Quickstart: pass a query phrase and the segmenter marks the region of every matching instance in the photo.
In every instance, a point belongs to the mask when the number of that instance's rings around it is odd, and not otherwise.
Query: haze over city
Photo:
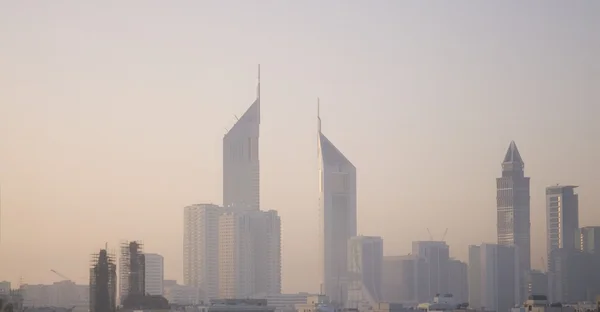
[[[600,168],[600,127],[596,121],[600,113],[600,2],[512,1],[497,2],[335,1],[292,2],[204,1],[0,2],[0,178],[2,197],[2,223],[0,276],[15,283],[54,283],[53,268],[82,284],[89,281],[89,254],[107,245],[115,250],[122,239],[142,239],[145,250],[165,256],[165,278],[182,280],[183,207],[199,203],[222,204],[222,137],[256,99],[257,64],[261,64],[260,182],[261,210],[277,210],[282,222],[282,292],[319,291],[317,143],[317,96],[320,100],[321,129],[356,167],[358,234],[383,237],[385,256],[410,254],[412,241],[438,239],[444,235],[452,256],[465,261],[469,245],[496,242],[496,178],[501,176],[501,165],[511,140],[516,141],[531,183],[531,266],[540,269],[546,256],[545,187],[557,184],[578,185],[580,226],[600,225]]]

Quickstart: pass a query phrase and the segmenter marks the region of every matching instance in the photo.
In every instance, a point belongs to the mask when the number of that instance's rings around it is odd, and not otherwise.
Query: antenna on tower
[[[320,99],[318,96],[317,101],[317,113],[318,129],[319,134],[321,131],[321,127],[320,110]]]
[[[257,93],[257,99],[260,99],[260,64],[258,64],[258,76]]]

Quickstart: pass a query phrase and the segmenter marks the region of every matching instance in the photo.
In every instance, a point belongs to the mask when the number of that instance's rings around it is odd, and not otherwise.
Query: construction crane
[[[445,242],[445,238],[447,234],[448,230],[448,229],[447,227],[442,237],[441,241]]]
[[[69,281],[73,281],[71,279],[60,273],[53,269],[49,270],[65,280]]]

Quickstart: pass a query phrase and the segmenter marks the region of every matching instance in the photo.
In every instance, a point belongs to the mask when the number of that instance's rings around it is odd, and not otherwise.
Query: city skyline
[[[0,274],[13,282],[54,282],[53,268],[80,282],[87,281],[87,255],[105,244],[117,249],[120,238],[143,238],[147,249],[165,256],[165,277],[182,280],[182,246],[174,246],[183,236],[180,208],[193,203],[218,202],[222,197],[220,141],[224,128],[233,123],[232,113],[243,112],[253,91],[247,84],[256,75],[254,63],[263,62],[263,111],[265,123],[261,124],[261,165],[260,206],[279,211],[283,224],[283,291],[318,291],[318,210],[315,205],[314,96],[325,98],[321,114],[327,122],[327,133],[358,168],[357,233],[382,236],[386,243],[386,254],[406,254],[412,241],[427,239],[427,227],[437,236],[449,227],[447,240],[453,257],[466,260],[467,245],[496,241],[493,179],[498,176],[498,157],[513,138],[527,154],[527,175],[531,177],[531,263],[536,267],[545,253],[545,187],[559,183],[581,185],[580,212],[581,226],[599,224],[596,160],[600,155],[593,141],[599,129],[591,116],[597,116],[596,73],[597,38],[589,32],[599,22],[592,18],[596,4],[575,8],[552,3],[542,9],[527,3],[522,11],[515,4],[463,6],[462,11],[442,5],[438,10],[421,3],[407,10],[421,15],[418,23],[396,4],[387,9],[346,5],[348,15],[339,19],[347,29],[325,18],[340,9],[329,3],[319,11],[282,3],[271,8],[290,22],[286,29],[274,29],[280,16],[253,16],[270,10],[244,6],[249,11],[224,13],[222,5],[205,10],[189,4],[186,11],[162,3],[143,7],[93,8],[83,3],[79,10],[64,4],[49,8],[32,8],[22,4],[1,4],[0,35],[7,40],[6,53],[0,64],[12,74],[0,76],[0,81],[9,91],[0,95],[0,136],[2,197],[2,252],[7,267],[0,268]],[[407,23],[401,31],[364,22],[364,9],[383,23]],[[222,27],[217,35],[202,23],[220,23],[223,17],[241,27]],[[348,37],[365,32],[369,48],[359,49]],[[61,230],[39,235],[36,230],[49,224]],[[141,216],[144,226],[131,227],[131,222]],[[500,27],[508,17],[512,21],[510,29]],[[411,219],[400,228],[394,220]],[[563,142],[559,150],[548,138]],[[160,15],[172,23],[156,23]],[[533,19],[529,13],[534,9],[541,14]],[[565,102],[573,111],[564,115]],[[34,233],[22,234],[24,225]],[[382,38],[401,38],[393,43]],[[481,223],[474,230],[471,220]],[[442,56],[431,51],[447,51]],[[441,21],[449,27],[437,27]]]

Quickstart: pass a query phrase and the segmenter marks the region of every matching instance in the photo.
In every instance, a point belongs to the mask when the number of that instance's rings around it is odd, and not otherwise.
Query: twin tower
[[[344,155],[321,131],[321,119],[318,115],[317,143],[318,147],[318,193],[320,220],[319,227],[319,249],[321,269],[321,291],[330,297],[333,302],[344,302],[343,291],[347,269],[347,243],[349,239],[357,234],[356,185],[356,168]],[[260,210],[260,177],[259,144],[260,109],[261,102],[260,93],[260,65],[259,67],[257,96],[254,102],[223,138],[223,203],[225,207],[246,207],[252,210]]]

